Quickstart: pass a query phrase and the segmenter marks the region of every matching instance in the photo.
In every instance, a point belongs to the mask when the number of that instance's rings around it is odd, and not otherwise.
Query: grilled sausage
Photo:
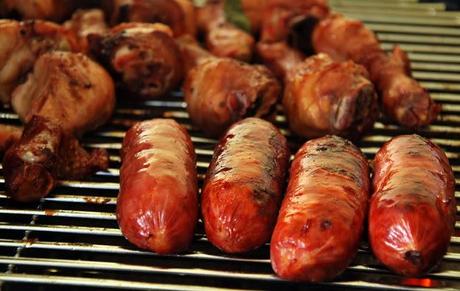
[[[233,125],[221,140],[216,149],[213,158],[209,167],[202,194],[202,210],[206,233],[210,242],[223,251],[229,253],[240,253],[249,251],[258,247],[269,239],[274,225],[283,187],[286,167],[288,163],[289,153],[285,137],[269,122],[256,118],[247,118]]]
[[[194,150],[190,137],[184,128],[171,119],[155,119],[135,124],[127,133],[123,142],[122,155],[122,165],[120,171],[120,191],[117,204],[117,219],[123,235],[132,243],[140,248],[147,249],[160,253],[173,253],[185,250],[192,240],[198,213],[197,188],[196,161]]]
[[[454,228],[456,208],[454,193],[455,183],[453,174],[446,156],[440,148],[428,140],[417,135],[403,135],[392,139],[380,149],[374,160],[375,172],[373,180],[374,193],[371,199],[369,219],[369,238],[372,249],[376,257],[389,268],[395,272],[407,276],[419,276],[429,271],[440,261],[447,250]]]
[[[346,268],[356,253],[359,243],[367,210],[370,181],[367,161],[359,149],[348,141],[335,136],[327,136],[319,139],[312,140],[303,145],[296,155],[291,167],[290,178],[286,195],[283,201],[271,241],[270,251],[272,266],[276,274],[281,277],[289,280],[317,282],[334,278]]]

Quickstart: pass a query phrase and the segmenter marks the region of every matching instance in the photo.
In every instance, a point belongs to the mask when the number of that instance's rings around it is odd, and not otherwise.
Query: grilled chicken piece
[[[5,152],[9,147],[11,145],[18,141],[21,136],[23,129],[20,127],[8,125],[0,124],[0,154]]]
[[[216,57],[208,51],[201,47],[195,38],[189,35],[184,35],[176,38],[176,43],[178,46],[182,56],[183,63],[185,75],[187,75],[190,70],[196,66],[204,62],[208,59],[216,59]]]
[[[16,88],[12,95],[12,105],[22,121],[28,123],[34,115],[43,116],[61,126],[64,131],[78,136],[103,124],[110,118],[113,112],[115,101],[114,84],[108,73],[99,65],[81,53],[61,52],[48,52],[39,57],[34,66],[33,72],[28,75],[27,81]]]
[[[261,41],[269,43],[287,41],[289,37],[292,33],[296,26],[306,21],[307,28],[311,26],[308,22],[325,18],[329,13],[329,8],[326,0],[292,0],[288,1],[284,0],[266,0],[265,8],[263,10],[263,17],[261,31]]]
[[[92,35],[89,40],[91,52],[95,55],[115,73],[119,79],[122,87],[126,90],[143,99],[150,99],[162,96],[178,86],[183,76],[183,70],[180,52],[172,36],[172,32],[169,27],[162,24],[138,23],[124,23],[112,28],[109,33],[102,37]]]
[[[255,42],[253,37],[249,34],[230,23],[226,19],[224,11],[224,5],[223,1],[208,1],[205,6],[197,9],[197,24],[199,31],[205,35],[206,45],[211,53],[219,57],[228,57],[247,62],[251,60],[254,49]]]
[[[303,54],[296,49],[288,46],[286,42],[276,43],[258,43],[257,48],[258,55],[279,78],[284,80],[285,87],[283,101],[284,108],[290,128],[296,134],[303,137],[314,138],[329,134],[337,135],[353,139],[357,139],[371,129],[378,115],[378,98],[365,68],[351,61],[343,62],[335,62],[327,54],[320,54],[304,60]]]
[[[61,26],[50,22],[40,21],[31,21],[19,22],[12,20],[0,20],[0,100],[4,103],[9,103],[11,95],[11,93],[28,71],[32,69],[34,63],[39,56],[48,51],[54,50],[75,51],[79,50],[77,39],[75,35]]]
[[[123,22],[134,22],[157,23],[162,23],[169,26],[173,31],[175,36],[179,36],[185,34],[196,35],[195,13],[193,3],[189,0],[109,0],[108,10],[111,12],[111,23],[114,25]]]
[[[192,37],[181,37],[177,42],[183,55],[187,72],[183,90],[188,112],[192,122],[204,131],[207,135],[217,137],[221,134],[232,124],[246,117],[253,117],[270,118],[273,114],[281,91],[281,87],[278,81],[266,67],[259,65],[251,65],[229,58],[218,58],[203,49]]]
[[[40,116],[34,116],[29,123],[26,124],[24,131],[19,141],[12,145],[7,151],[3,159],[3,165],[7,194],[17,201],[27,202],[39,200],[42,197],[46,196],[56,185],[58,179],[80,179],[89,175],[99,170],[104,170],[108,168],[108,155],[106,151],[101,149],[96,149],[89,153],[84,150],[73,136],[67,133],[55,123]]]
[[[259,42],[256,47],[258,56],[271,71],[282,81],[288,74],[291,71],[305,59],[305,55],[298,50],[291,47],[285,42],[265,43]]]
[[[61,21],[65,19],[70,15],[77,5],[78,1],[72,0],[3,0],[4,4],[4,8],[7,13],[15,13],[20,15],[22,19],[40,19],[53,21],[57,22]]]
[[[378,115],[378,98],[373,86],[368,78],[368,74],[364,67],[356,64],[350,60],[343,62],[334,62],[328,55],[320,54],[309,58],[289,72],[285,81],[285,89],[283,103],[288,122],[292,131],[301,137],[315,138],[330,134],[356,139],[371,129]]]
[[[89,48],[88,47],[88,35],[93,34],[102,35],[108,32],[108,27],[105,21],[105,16],[103,11],[99,9],[92,9],[88,10],[78,10],[73,14],[71,19],[64,23],[64,27],[71,30],[78,36],[81,49],[81,51],[87,52]]]
[[[342,60],[351,59],[367,68],[374,83],[380,95],[385,113],[399,124],[409,128],[417,128],[428,125],[435,120],[441,108],[431,98],[427,91],[415,80],[410,75],[409,70],[410,66],[407,57],[403,51],[396,47],[392,55],[388,55],[381,49],[375,34],[366,28],[362,22],[345,18],[341,15],[333,15],[318,24],[313,33],[312,42],[316,51],[326,53],[336,60]]]

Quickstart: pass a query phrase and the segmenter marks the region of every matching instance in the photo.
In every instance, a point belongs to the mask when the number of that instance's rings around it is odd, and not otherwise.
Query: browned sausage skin
[[[127,133],[123,142],[122,155],[122,165],[120,171],[120,191],[117,204],[117,217],[120,228],[124,236],[132,243],[141,248],[151,250],[158,253],[172,253],[184,251],[192,240],[198,213],[196,161],[194,149],[190,137],[184,128],[173,120],[167,119],[155,119],[135,124]]]
[[[350,263],[357,251],[367,210],[370,182],[368,164],[366,159],[359,149],[348,141],[336,136],[327,136],[306,142],[297,153],[291,167],[289,184],[281,208],[271,241],[270,251],[272,266],[276,274],[281,277],[289,280],[317,282],[332,279],[343,271]]]
[[[397,273],[407,276],[419,276],[429,271],[440,261],[447,250],[454,228],[456,208],[456,203],[454,195],[455,182],[452,170],[445,154],[440,148],[428,140],[417,135],[402,135],[394,138],[385,144],[379,151],[374,159],[375,171],[373,181],[374,193],[371,199],[369,219],[369,238],[372,249],[377,258],[389,268]]]
[[[269,239],[274,225],[283,187],[286,168],[288,163],[289,153],[285,137],[269,122],[256,118],[247,118],[233,125],[221,140],[216,149],[208,171],[202,194],[202,210],[206,233],[210,242],[223,251],[229,253],[240,253],[249,251],[260,246]]]

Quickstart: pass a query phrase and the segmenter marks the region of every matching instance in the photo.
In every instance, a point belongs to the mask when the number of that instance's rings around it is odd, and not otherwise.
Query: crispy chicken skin
[[[433,101],[427,91],[410,76],[408,59],[403,51],[396,47],[392,55],[388,55],[381,49],[375,34],[366,28],[362,22],[345,18],[341,15],[333,15],[320,22],[314,30],[312,41],[314,47],[317,52],[323,52],[329,54],[333,59],[338,60],[352,59],[357,63],[363,65],[369,71],[371,79],[379,92],[385,113],[391,118],[400,124],[408,128],[417,128],[428,125],[435,120],[440,110],[440,106]]]
[[[13,108],[18,114],[21,120],[26,123],[30,121],[35,114],[45,117],[61,126],[63,130],[72,134],[80,135],[105,123],[112,115],[115,103],[114,83],[108,73],[99,65],[81,53],[61,52],[51,52],[41,55],[35,64],[33,71],[28,76],[26,82],[20,85],[14,90],[11,101]]]
[[[84,150],[73,136],[65,132],[57,124],[39,116],[34,116],[29,123],[26,124],[24,131],[19,141],[12,145],[7,151],[3,159],[3,165],[7,194],[17,201],[26,202],[35,201],[47,195],[55,186],[58,179],[79,179],[89,175],[98,170],[103,170],[108,168],[108,153],[104,150],[96,149],[89,153]]]
[[[289,46],[286,41],[281,42],[269,43],[259,42],[256,47],[258,58],[262,60],[265,65],[282,81],[288,74],[288,72],[292,71],[296,66],[302,63],[305,58],[304,54],[298,50]]]
[[[261,36],[260,38],[262,42],[278,42],[287,40],[295,25],[310,18],[321,19],[325,18],[329,13],[329,8],[326,0],[267,0],[263,12],[263,18],[261,28]]]
[[[280,84],[266,67],[259,65],[251,65],[227,58],[213,58],[207,60],[193,69],[188,73],[183,89],[188,112],[193,123],[199,127],[208,135],[218,137],[232,124],[246,117],[253,117],[268,118],[273,113],[281,90]]]
[[[195,9],[191,1],[187,0],[110,0],[108,5],[111,12],[111,24],[117,24],[123,22],[134,22],[157,23],[162,23],[169,26],[172,30],[175,36],[186,34],[196,35],[195,13]]]
[[[187,75],[190,70],[196,66],[204,62],[208,59],[213,58],[215,59],[216,57],[208,51],[201,47],[195,38],[189,35],[184,35],[175,39],[180,51],[182,56],[183,64],[185,75]]]
[[[350,60],[343,62],[334,62],[327,54],[319,54],[309,58],[289,72],[286,78],[283,103],[290,129],[300,136],[311,138],[321,137],[327,134],[332,134],[353,139],[357,139],[373,127],[375,120],[378,116],[378,98],[373,86],[368,78],[368,74],[364,67],[356,64]]]
[[[9,147],[9,146],[13,144],[20,139],[23,129],[20,127],[2,124],[0,124],[0,154],[4,153]]]
[[[13,12],[19,14],[22,19],[40,19],[54,21],[58,22],[64,20],[71,14],[73,9],[77,6],[78,1],[72,0],[3,0],[5,10],[9,13]]]
[[[28,71],[32,69],[34,63],[39,56],[48,51],[54,50],[75,51],[79,50],[78,42],[75,35],[61,26],[50,22],[42,21],[28,21],[20,22],[12,20],[0,20],[0,100],[4,103],[9,103],[11,95],[11,93]]]
[[[206,5],[197,9],[197,26],[199,31],[205,35],[206,45],[211,53],[219,57],[228,57],[247,62],[251,60],[254,49],[255,42],[253,37],[248,33],[240,29],[231,23],[227,22],[224,12],[223,1],[208,1]]]
[[[105,16],[103,11],[99,9],[92,9],[88,10],[77,10],[72,16],[72,18],[64,23],[64,27],[73,31],[77,36],[79,40],[81,51],[86,52],[88,51],[88,35],[92,34],[101,35],[105,34],[109,29],[107,24],[105,21]]]
[[[91,53],[95,55],[115,73],[119,79],[122,87],[137,97],[144,99],[151,99],[163,96],[167,92],[177,87],[183,76],[183,70],[180,52],[172,36],[171,30],[166,26],[162,24],[138,23],[123,23],[112,28],[109,33],[102,37],[96,36],[90,36],[90,45]]]

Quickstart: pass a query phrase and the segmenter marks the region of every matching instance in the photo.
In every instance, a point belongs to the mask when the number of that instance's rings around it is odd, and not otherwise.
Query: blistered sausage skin
[[[291,166],[289,184],[281,208],[271,241],[270,252],[272,266],[275,272],[279,277],[290,280],[316,282],[332,279],[343,271],[350,263],[357,251],[367,210],[370,184],[368,164],[366,159],[359,149],[346,140],[335,136],[326,136],[305,143],[297,153]]]
[[[132,243],[138,247],[160,253],[174,253],[186,250],[192,240],[198,213],[196,161],[194,149],[190,137],[184,128],[173,120],[167,119],[155,119],[138,123],[127,132],[123,143],[122,154],[122,165],[120,171],[120,191],[117,204],[117,219],[123,235]]]
[[[286,139],[271,123],[257,118],[247,118],[233,125],[222,138],[216,149],[211,163],[209,167],[202,194],[202,210],[206,233],[209,241],[224,252],[231,253],[242,253],[255,249],[269,240],[275,222],[283,188],[285,174],[289,156]]]
[[[385,144],[379,151],[374,160],[375,172],[373,180],[374,193],[371,198],[369,220],[369,238],[372,249],[376,257],[389,268],[395,272],[407,276],[419,276],[429,271],[440,261],[447,250],[454,228],[456,208],[456,203],[454,195],[455,183],[454,176],[445,153],[436,145],[428,140],[417,135],[402,135],[394,138]]]

